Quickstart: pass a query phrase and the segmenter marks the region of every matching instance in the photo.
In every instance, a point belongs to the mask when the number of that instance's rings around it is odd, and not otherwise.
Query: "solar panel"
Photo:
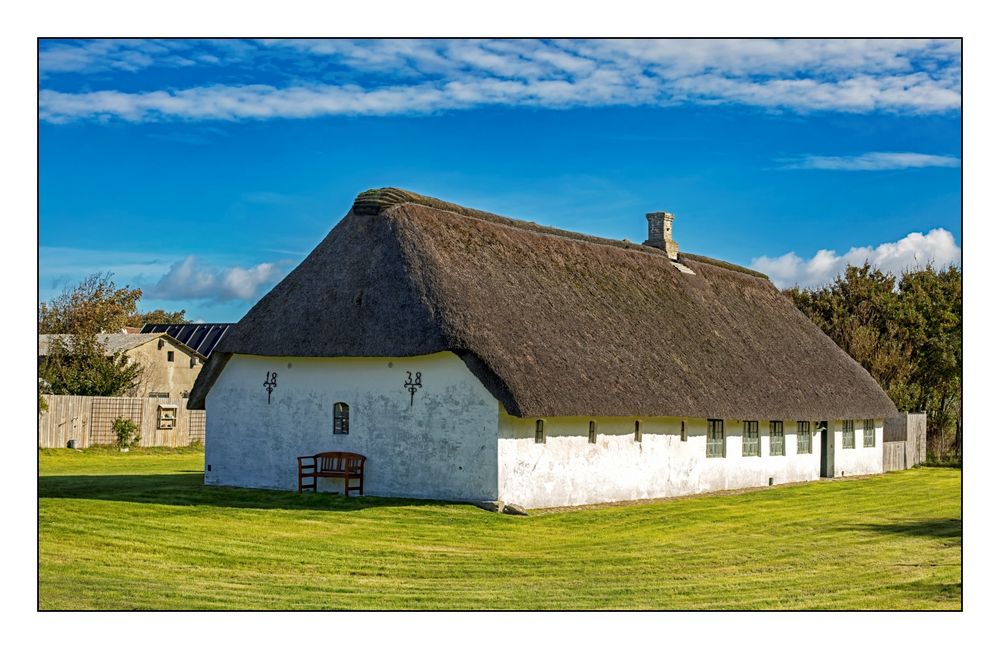
[[[194,349],[207,358],[215,348],[225,333],[234,323],[167,324],[166,324],[147,323],[143,325],[140,333],[166,333],[180,342]]]

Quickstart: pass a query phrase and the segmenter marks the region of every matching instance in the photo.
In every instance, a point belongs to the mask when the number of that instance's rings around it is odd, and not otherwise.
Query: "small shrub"
[[[116,437],[115,445],[119,448],[126,448],[139,442],[141,438],[137,433],[139,428],[136,423],[129,419],[123,418],[116,418],[112,424],[112,430]]]

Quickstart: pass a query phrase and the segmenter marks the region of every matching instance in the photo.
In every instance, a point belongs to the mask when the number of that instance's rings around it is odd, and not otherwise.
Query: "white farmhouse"
[[[206,484],[296,489],[296,457],[335,449],[365,454],[365,494],[473,501],[498,500],[534,508],[661,497],[882,471],[882,422],[897,410],[869,374],[782,296],[765,276],[727,263],[681,252],[671,234],[673,216],[662,212],[648,214],[649,237],[644,245],[608,240],[497,216],[396,189],[360,193],[348,214],[308,257],[226,334],[197,380],[189,407],[207,407]]]

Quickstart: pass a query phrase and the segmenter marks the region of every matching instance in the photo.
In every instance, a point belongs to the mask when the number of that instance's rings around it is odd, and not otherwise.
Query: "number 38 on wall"
[[[421,378],[421,372],[416,372],[415,376],[410,371],[406,371],[407,379],[404,383],[404,387],[410,392],[411,399],[410,406],[412,407],[415,393],[422,387]]]

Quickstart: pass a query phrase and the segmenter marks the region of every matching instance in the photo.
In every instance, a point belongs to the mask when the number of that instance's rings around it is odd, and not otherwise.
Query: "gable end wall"
[[[348,451],[366,455],[365,495],[413,497],[446,500],[495,500],[497,488],[497,403],[455,354],[447,352],[404,358],[316,358],[233,355],[206,399],[206,484],[297,490],[297,456],[327,451]],[[349,434],[333,434],[333,406],[337,401],[349,404]],[[412,407],[406,387],[407,372],[421,373],[421,387],[414,393]],[[264,384],[268,372],[277,372],[277,382],[269,400]],[[340,491],[342,482],[320,479],[320,491]]]

